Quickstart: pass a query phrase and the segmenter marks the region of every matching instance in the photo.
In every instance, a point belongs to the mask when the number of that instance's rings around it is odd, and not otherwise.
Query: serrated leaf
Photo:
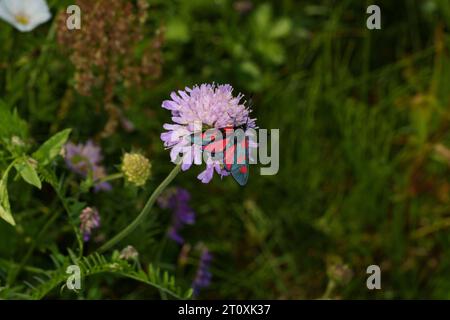
[[[7,188],[7,183],[9,172],[9,171],[11,167],[10,165],[3,175],[2,179],[0,181],[0,217],[13,226],[15,226],[15,222],[10,209],[9,198]]]
[[[39,165],[45,166],[51,162],[54,158],[60,154],[62,148],[67,141],[71,132],[71,129],[66,129],[58,133],[53,136],[44,143],[41,146],[34,154],[33,152],[33,158],[37,160],[41,164]]]
[[[40,190],[42,186],[41,181],[37,173],[35,168],[32,164],[35,160],[28,158],[14,165],[14,166],[17,171],[26,182],[38,188]]]

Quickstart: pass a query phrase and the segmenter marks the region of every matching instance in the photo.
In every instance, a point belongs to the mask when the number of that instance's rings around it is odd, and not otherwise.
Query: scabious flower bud
[[[143,186],[149,178],[151,173],[151,165],[148,159],[142,155],[137,153],[126,153],[123,158],[122,163],[121,169],[127,181],[137,186]]]

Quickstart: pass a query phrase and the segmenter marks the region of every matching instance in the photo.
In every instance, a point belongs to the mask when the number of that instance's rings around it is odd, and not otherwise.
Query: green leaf
[[[257,47],[262,56],[271,61],[272,63],[277,64],[282,64],[285,60],[285,52],[283,47],[278,43],[274,41],[262,41],[258,43],[257,42]]]
[[[186,299],[190,298],[192,294],[192,289],[185,291],[176,284],[175,278],[166,272],[162,276],[160,269],[150,265],[148,274],[143,271],[139,265],[131,264],[127,261],[122,259],[109,259],[104,256],[97,253],[78,259],[74,253],[69,253],[70,257],[64,257],[63,262],[58,262],[56,270],[46,272],[47,279],[41,283],[37,283],[35,287],[32,287],[29,293],[32,299],[40,299],[44,297],[55,288],[62,283],[66,282],[67,278],[66,268],[70,264],[75,264],[79,266],[82,274],[86,277],[93,276],[97,274],[107,273],[111,273],[135,280],[144,283],[157,289],[177,299]],[[55,257],[51,256],[52,260],[56,261]]]
[[[188,25],[183,21],[179,19],[173,19],[168,22],[166,27],[166,31],[165,38],[170,42],[188,42],[190,39],[190,31]]]
[[[49,139],[33,154],[33,158],[38,161],[40,165],[45,166],[49,164],[54,158],[60,154],[62,148],[67,141],[71,132],[71,129],[66,129],[56,134]]]
[[[271,5],[270,5],[266,3],[257,8],[257,9],[254,14],[254,21],[256,30],[260,34],[265,34],[271,27],[271,22],[273,13]]]
[[[17,110],[11,111],[5,103],[0,99],[0,139],[9,139],[14,136],[19,136],[17,137],[25,138],[28,133],[27,123],[18,116]]]
[[[10,211],[5,208],[0,204],[0,218],[4,219],[7,222],[13,226],[15,226],[15,222]]]
[[[24,159],[18,163],[14,165],[14,166],[17,171],[26,182],[38,188],[40,190],[42,186],[41,181],[37,173],[35,168],[36,164],[34,164],[35,160],[31,158],[27,158],[29,159]]]
[[[269,32],[269,38],[276,39],[281,38],[287,36],[290,32],[292,28],[292,23],[290,19],[286,18],[282,18],[274,23],[270,31]]]
[[[257,80],[257,79],[261,79],[261,70],[259,66],[255,63],[251,61],[245,61],[241,63],[240,67],[242,72],[250,76],[254,79]]]
[[[5,221],[14,226],[15,226],[15,222],[10,209],[9,198],[7,188],[7,182],[9,173],[11,166],[7,168],[7,169],[3,175],[2,179],[0,181],[0,218],[4,219]]]

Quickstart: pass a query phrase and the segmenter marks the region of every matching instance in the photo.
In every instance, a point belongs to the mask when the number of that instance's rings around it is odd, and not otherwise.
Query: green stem
[[[96,181],[94,182],[96,183],[100,183],[112,181],[114,180],[123,178],[123,173],[116,173],[107,176]]]
[[[336,286],[336,283],[332,280],[331,279],[328,283],[327,287],[324,294],[323,294],[321,298],[322,300],[329,299],[331,298],[331,294],[332,294]]]
[[[133,222],[102,246],[98,250],[99,252],[103,252],[113,247],[116,243],[120,241],[137,228],[145,219],[150,212],[155,202],[160,195],[177,175],[181,169],[181,165],[177,165],[170,173],[162,183],[157,187],[148,200],[146,204],[140,213]]]
[[[51,185],[56,194],[58,198],[61,202],[65,211],[66,211],[68,219],[71,220],[71,213],[70,209],[67,204],[64,196],[61,192],[59,186],[55,185],[52,182]],[[79,249],[79,258],[81,258],[83,254],[84,244],[84,243],[81,237],[80,232],[77,232],[77,229],[73,223],[71,223],[74,233],[78,243]],[[75,198],[78,199],[78,196]]]

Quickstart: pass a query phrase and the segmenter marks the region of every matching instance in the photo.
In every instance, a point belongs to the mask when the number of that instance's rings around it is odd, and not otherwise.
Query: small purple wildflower
[[[245,125],[249,128],[256,128],[255,119],[250,119],[250,114],[251,110],[242,103],[243,95],[233,96],[233,89],[231,85],[204,84],[191,88],[185,88],[185,91],[171,92],[171,100],[167,100],[162,103],[162,107],[171,111],[173,124],[164,124],[163,128],[168,131],[161,134],[161,139],[164,143],[165,148],[171,149],[170,155],[172,163],[177,163],[180,153],[184,154],[182,161],[182,170],[185,171],[189,169],[202,152],[201,146],[191,143],[189,136],[205,127],[219,129],[229,126],[237,127]],[[197,176],[204,183],[209,183],[213,176],[215,170],[220,176],[225,176],[229,174],[223,167],[218,160],[213,160],[211,156],[207,155],[206,166],[206,170]]]
[[[185,225],[189,225],[194,224],[195,220],[195,213],[189,205],[190,195],[188,191],[184,189],[180,188],[174,188],[172,189],[168,189],[163,195],[159,197],[158,202],[159,206],[164,209],[171,209],[173,213],[172,223],[168,231],[168,236],[177,243],[181,245],[184,243],[184,238],[178,233]]]
[[[83,236],[83,240],[86,242],[89,241],[93,230],[99,228],[100,226],[100,216],[97,209],[96,208],[86,207],[87,208],[83,209],[80,215],[80,229]]]
[[[212,275],[209,269],[210,269],[211,262],[213,258],[207,247],[203,247],[196,275],[192,284],[193,296],[196,297],[199,295],[201,289],[208,287],[211,283]]]
[[[106,176],[105,170],[101,163],[102,159],[101,148],[93,143],[90,139],[84,144],[79,144],[77,145],[71,142],[67,143],[65,147],[65,157],[66,163],[69,169],[85,178],[91,173],[95,182]],[[112,189],[112,186],[107,182],[95,183],[94,190],[97,191],[108,191]]]

